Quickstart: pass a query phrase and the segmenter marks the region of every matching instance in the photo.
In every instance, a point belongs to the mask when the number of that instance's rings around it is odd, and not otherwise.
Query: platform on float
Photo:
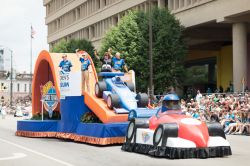
[[[126,131],[128,124],[127,122],[119,123],[101,124],[103,123],[79,123],[76,128],[69,132],[67,131],[62,131],[62,129],[60,121],[50,120],[43,120],[45,121],[37,120],[23,120],[17,122],[17,130],[16,135],[20,136],[31,137],[39,137],[37,138],[45,137],[56,138],[69,139],[77,142],[81,142],[93,144],[104,145],[115,144],[119,144],[124,143]]]

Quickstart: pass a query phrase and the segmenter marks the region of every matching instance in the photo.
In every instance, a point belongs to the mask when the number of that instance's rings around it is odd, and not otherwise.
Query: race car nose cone
[[[192,120],[188,120],[182,119],[184,120],[184,124],[182,120],[180,124],[178,133],[180,138],[186,139],[195,143],[197,147],[204,148],[202,147],[207,147],[208,143],[209,136],[208,131],[208,130],[205,124],[199,121],[194,119]],[[188,124],[185,122],[191,122],[191,121],[193,122]],[[187,119],[189,119],[188,117]],[[196,121],[193,121],[194,120]]]

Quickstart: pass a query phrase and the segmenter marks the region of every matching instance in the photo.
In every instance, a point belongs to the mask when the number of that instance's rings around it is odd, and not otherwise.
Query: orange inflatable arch
[[[34,115],[40,112],[42,105],[40,99],[41,101],[41,97],[40,86],[45,84],[49,81],[52,81],[55,87],[58,99],[59,97],[60,99],[60,92],[57,79],[58,79],[55,72],[57,71],[53,70],[55,66],[54,65],[52,57],[49,52],[45,51],[42,51],[39,55],[36,62],[35,66],[33,79],[32,84],[32,114]],[[56,109],[56,111],[59,111],[60,105],[58,105]],[[59,58],[57,57],[55,56],[55,58]]]

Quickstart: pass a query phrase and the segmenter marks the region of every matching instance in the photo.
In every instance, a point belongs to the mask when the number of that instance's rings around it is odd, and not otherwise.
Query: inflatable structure
[[[131,114],[130,119],[130,123],[127,130],[126,142],[122,145],[122,150],[130,152],[135,152],[149,155],[159,157],[164,157],[174,159],[193,158],[197,158],[220,157],[227,156],[232,154],[231,149],[229,143],[226,139],[222,126],[218,123],[206,123],[182,114],[179,104],[179,98],[174,94],[169,94],[164,97],[162,105],[155,114],[150,118],[140,118],[140,113],[137,113],[136,110]]]
[[[50,53],[46,51],[42,51],[39,56],[36,63],[32,85],[32,115],[42,114],[45,105],[44,102],[47,103],[47,109],[52,108],[54,111],[59,112],[61,116],[61,120],[28,120],[18,121],[16,134],[17,136],[34,137],[52,137],[70,139],[76,141],[102,145],[121,143],[124,142],[128,121],[128,113],[117,113],[108,106],[104,98],[97,97],[95,91],[98,91],[97,86],[95,89],[95,85],[98,84],[98,76],[93,63],[91,63],[89,76],[90,86],[90,92],[85,91],[84,94],[81,94],[81,64],[76,54],[67,54],[67,59],[70,60],[73,65],[70,74],[66,73],[60,72],[59,64],[62,59],[62,54],[56,53]],[[102,123],[81,123],[81,116],[88,112],[92,112],[99,118]],[[124,75],[120,73],[112,76]],[[103,94],[109,94],[106,90]],[[123,101],[123,98],[118,99]]]

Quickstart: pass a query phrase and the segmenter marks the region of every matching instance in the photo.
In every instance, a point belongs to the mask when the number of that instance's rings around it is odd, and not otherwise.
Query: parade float
[[[101,72],[98,77],[95,67],[90,57],[88,59],[92,62],[89,68],[89,75],[90,91],[82,92],[81,85],[81,64],[76,54],[67,53],[68,60],[70,60],[73,65],[70,72],[64,72],[58,67],[63,54],[55,53],[50,53],[46,51],[42,51],[38,57],[35,67],[32,85],[32,111],[33,117],[42,116],[40,120],[22,120],[17,122],[16,136],[33,137],[50,137],[55,138],[70,139],[74,141],[100,145],[117,144],[124,142],[128,123],[128,112],[136,109],[144,111],[149,109],[146,108],[148,97],[144,94],[138,94],[134,93],[135,83],[134,72],[125,75],[121,72],[116,73],[108,72]],[[88,117],[88,115],[93,115],[97,118],[99,123],[86,123],[81,120],[84,117]],[[51,118],[55,115],[60,115],[60,118],[56,119]],[[44,114],[49,116],[44,118]]]
[[[226,139],[223,128],[219,123],[213,122],[205,123],[186,115],[182,113],[179,103],[179,97],[175,94],[169,94],[164,97],[161,107],[155,112],[151,111],[152,115],[147,116],[151,118],[145,118],[145,115],[141,115],[140,111],[135,110],[130,112],[130,122],[127,131],[126,140],[122,147],[123,151],[133,152],[150,155],[151,156],[168,158],[173,159],[196,158],[200,158],[219,157],[228,156],[232,154],[229,142]]]
[[[67,54],[68,59],[72,62],[73,66],[70,72],[62,72],[58,66],[61,60],[62,54],[42,51],[38,57],[35,67],[34,75],[32,85],[32,111],[33,117],[40,116],[37,120],[21,120],[17,122],[17,128],[16,135],[26,137],[47,137],[54,138],[69,139],[74,141],[100,145],[119,144],[123,144],[122,150],[130,152],[134,152],[159,157],[164,157],[173,159],[190,158],[198,158],[219,157],[228,156],[232,154],[230,146],[226,138],[221,125],[217,123],[205,123],[182,114],[179,105],[179,100],[178,96],[171,94],[165,96],[161,107],[154,109],[148,107],[148,96],[145,94],[135,94],[135,79],[133,71],[126,75],[121,72],[101,72],[97,75],[94,64],[90,58],[91,63],[89,73],[90,90],[82,92],[81,85],[81,64],[76,54]],[[92,121],[87,117],[93,115],[97,119]],[[85,121],[81,120],[85,118]]]

